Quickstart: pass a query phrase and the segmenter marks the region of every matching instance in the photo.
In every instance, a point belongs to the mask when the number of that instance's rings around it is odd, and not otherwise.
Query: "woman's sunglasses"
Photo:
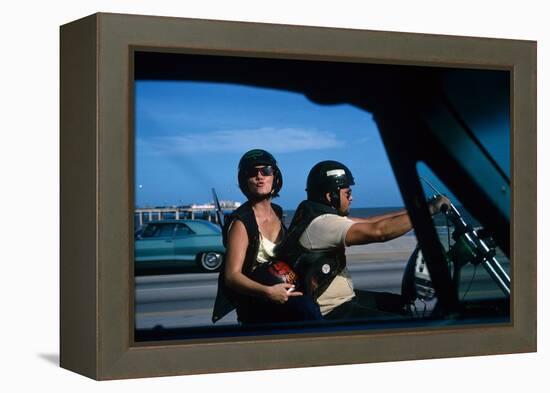
[[[245,170],[245,174],[247,178],[257,177],[258,172],[263,176],[269,176],[273,175],[275,169],[271,166],[264,166],[266,167],[256,168],[249,168]]]

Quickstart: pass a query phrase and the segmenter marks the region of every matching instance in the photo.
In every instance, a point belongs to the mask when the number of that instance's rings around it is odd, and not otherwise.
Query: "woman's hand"
[[[279,304],[283,304],[287,302],[289,297],[294,296],[301,296],[304,294],[300,292],[293,291],[294,285],[287,283],[277,284],[272,286],[268,286],[266,293],[268,299],[273,302]]]

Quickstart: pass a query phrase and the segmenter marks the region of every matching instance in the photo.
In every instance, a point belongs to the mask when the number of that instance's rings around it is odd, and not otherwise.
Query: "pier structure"
[[[216,213],[216,207],[212,204],[194,204],[187,206],[161,207],[148,207],[136,208],[134,212],[137,217],[136,224],[141,227],[144,223],[144,218],[147,217],[147,221],[152,221],[166,219],[167,216],[172,216],[171,218],[178,220],[183,219],[194,219],[198,218],[205,219],[211,222],[218,224],[218,217]],[[240,206],[240,203],[236,202],[230,204],[221,202],[222,211],[231,211]]]

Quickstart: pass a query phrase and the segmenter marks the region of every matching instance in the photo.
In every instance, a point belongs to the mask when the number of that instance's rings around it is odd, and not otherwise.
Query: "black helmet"
[[[339,190],[355,184],[353,176],[351,172],[346,166],[339,162],[335,161],[322,161],[315,165],[310,171],[308,176],[306,189],[309,200],[330,204],[325,199],[325,193],[331,193],[332,206],[338,208],[340,203],[339,198]]]
[[[270,166],[274,168],[274,177],[273,188],[271,193],[271,197],[277,197],[282,187],[283,181],[281,172],[278,167],[275,158],[267,151],[259,149],[254,149],[245,153],[239,161],[238,170],[238,178],[239,188],[248,198],[250,193],[248,189],[246,171],[254,167],[261,165]]]

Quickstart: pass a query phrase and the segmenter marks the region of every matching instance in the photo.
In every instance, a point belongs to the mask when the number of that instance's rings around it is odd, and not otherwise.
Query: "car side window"
[[[176,224],[162,224],[164,225],[160,225],[160,230],[155,233],[155,237],[170,237],[174,235],[175,225]]]
[[[188,235],[193,234],[193,231],[186,225],[182,223],[178,223],[177,226],[175,233],[175,236],[184,236]]]
[[[145,228],[141,233],[141,237],[144,238],[149,238],[154,236],[154,234],[158,229],[158,225],[154,224],[148,224]]]
[[[141,236],[142,238],[165,237],[169,237],[173,236],[175,228],[175,224],[149,224],[142,233]]]

